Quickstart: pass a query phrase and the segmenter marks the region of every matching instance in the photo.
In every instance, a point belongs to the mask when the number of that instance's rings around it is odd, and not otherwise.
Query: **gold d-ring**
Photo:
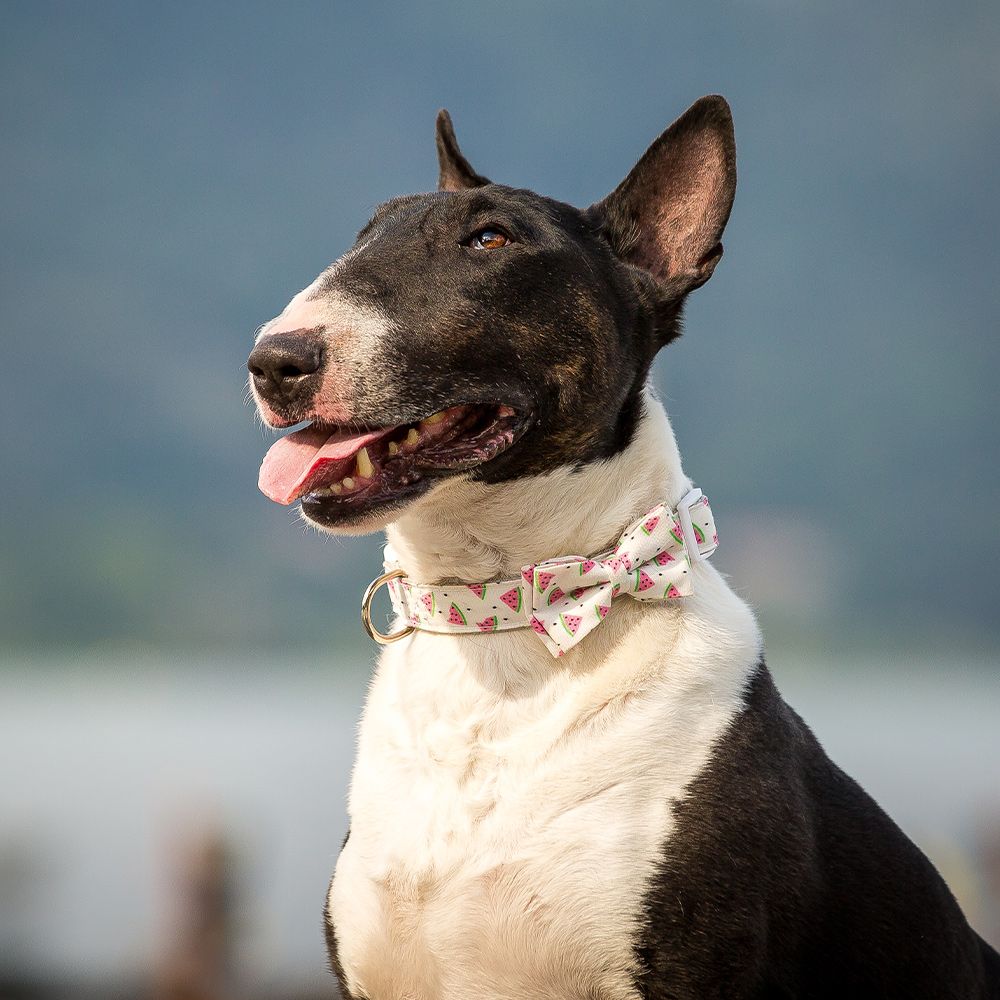
[[[361,617],[362,623],[367,633],[373,640],[382,645],[386,645],[399,640],[411,634],[415,629],[413,625],[408,625],[399,631],[391,634],[385,634],[378,631],[371,622],[371,603],[377,591],[391,580],[406,577],[405,571],[401,569],[396,569],[379,576],[369,585],[364,594],[361,606]]]

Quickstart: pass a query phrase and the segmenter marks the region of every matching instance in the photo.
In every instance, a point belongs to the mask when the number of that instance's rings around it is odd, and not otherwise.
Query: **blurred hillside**
[[[346,248],[376,202],[434,184],[433,112],[448,105],[469,158],[489,176],[583,204],[608,192],[660,130],[701,93],[724,92],[735,107],[741,183],[718,274],[690,303],[686,336],[663,355],[656,372],[692,475],[712,496],[724,538],[719,560],[776,630],[847,635],[852,642],[987,643],[997,638],[1000,478],[997,448],[1000,307],[997,274],[1000,13],[994,3],[801,5],[776,0],[711,10],[590,4],[438,5],[420,17],[387,5],[192,5],[6,3],[0,13],[0,187],[3,513],[0,529],[0,648],[130,645],[167,648],[313,645],[357,631],[334,610],[378,567],[377,541],[322,541],[256,492],[256,467],[270,439],[243,406],[244,364],[255,327]]]

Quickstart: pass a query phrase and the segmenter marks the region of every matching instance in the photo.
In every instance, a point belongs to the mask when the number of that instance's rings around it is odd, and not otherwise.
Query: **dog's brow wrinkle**
[[[473,197],[470,201],[468,208],[469,214],[474,214],[480,212],[487,212],[494,211],[496,207],[494,199],[482,194],[480,194]]]
[[[427,231],[427,222],[436,207],[435,205],[429,205],[422,214],[417,224],[418,231],[423,235],[425,235]]]

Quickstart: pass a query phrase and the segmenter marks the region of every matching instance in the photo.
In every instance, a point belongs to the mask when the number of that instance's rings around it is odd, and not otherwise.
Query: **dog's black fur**
[[[654,143],[617,190],[584,211],[534,194],[488,182],[461,154],[446,112],[438,117],[439,192],[395,199],[383,205],[359,235],[356,249],[315,294],[334,290],[376,305],[399,324],[401,336],[383,347],[370,386],[360,379],[355,399],[358,422],[382,426],[410,421],[457,402],[502,401],[531,416],[521,441],[471,474],[493,483],[606,458],[628,445],[641,412],[641,394],[654,354],[678,335],[684,297],[709,278],[722,253],[721,238],[735,194],[735,149],[729,107],[721,97],[700,100]],[[676,810],[676,829],[665,846],[659,878],[647,896],[645,929],[636,943],[639,961],[638,995],[659,1000],[884,997],[968,1000],[1000,997],[1000,958],[970,928],[937,871],[867,795],[830,762],[805,725],[783,703],[761,663],[745,706]],[[502,250],[470,250],[473,236],[486,227],[502,230],[511,240]],[[343,986],[334,935],[327,922],[331,961]],[[324,509],[305,504],[306,515],[325,524]]]
[[[645,971],[639,980],[640,994],[653,1000],[743,1000],[878,998],[957,1000],[1000,997],[1000,957],[969,927],[954,898],[933,866],[859,785],[832,763],[802,720],[784,703],[762,663],[748,693],[746,706],[716,748],[707,771],[693,781],[684,799],[675,806],[676,827],[666,846],[658,879],[646,900],[646,926],[639,952]]]

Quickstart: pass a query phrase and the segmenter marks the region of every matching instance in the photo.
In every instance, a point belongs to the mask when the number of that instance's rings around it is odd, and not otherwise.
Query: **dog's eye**
[[[469,244],[472,248],[480,250],[490,250],[499,249],[509,244],[511,241],[509,237],[499,229],[492,227],[487,227],[474,234],[470,239]]]

